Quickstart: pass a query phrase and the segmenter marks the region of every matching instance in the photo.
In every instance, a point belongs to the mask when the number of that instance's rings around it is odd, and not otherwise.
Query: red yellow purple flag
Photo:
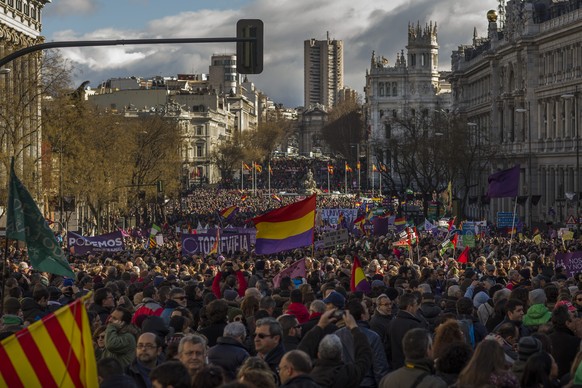
[[[88,295],[67,305],[0,342],[0,387],[99,387],[96,363],[89,320],[84,303]]]
[[[352,268],[350,283],[350,288],[352,292],[358,291],[367,292],[371,291],[370,285],[367,280],[364,273],[359,260],[357,257],[354,257],[354,262]]]
[[[254,218],[253,219],[257,230],[256,239],[256,254],[271,254],[306,246],[313,244],[315,221],[316,195],[312,195],[306,199],[274,210]]]

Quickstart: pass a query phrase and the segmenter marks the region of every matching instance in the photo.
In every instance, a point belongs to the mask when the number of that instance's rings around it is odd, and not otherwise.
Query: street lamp
[[[482,219],[482,215],[481,192],[481,149],[480,138],[481,138],[477,123],[473,122],[468,122],[467,125],[476,131],[476,143],[478,155],[477,156],[477,168],[478,172],[477,179],[478,203],[478,216],[481,221]]]
[[[531,232],[532,226],[532,199],[533,193],[532,189],[533,185],[532,178],[532,161],[531,138],[531,128],[530,107],[529,100],[527,108],[516,108],[514,112],[520,113],[524,113],[524,119],[527,112],[528,134],[528,178],[529,196],[527,220],[528,227]]]
[[[576,180],[576,227],[579,233],[579,217],[580,187],[579,164],[579,137],[578,124],[577,89],[577,85],[574,94],[564,94],[560,97],[565,100],[574,100],[574,115],[575,137],[576,163],[576,170],[575,174]]]

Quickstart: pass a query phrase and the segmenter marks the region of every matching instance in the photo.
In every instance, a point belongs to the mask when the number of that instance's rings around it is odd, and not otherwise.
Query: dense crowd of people
[[[101,387],[384,387],[582,387],[582,283],[582,274],[568,275],[566,268],[554,266],[556,253],[581,250],[576,240],[565,243],[547,235],[539,242],[526,237],[520,241],[492,235],[481,236],[471,250],[468,263],[458,263],[459,250],[439,254],[441,239],[423,231],[412,248],[394,246],[396,236],[351,236],[349,242],[332,248],[314,250],[308,247],[270,256],[256,256],[253,251],[224,255],[182,255],[174,226],[190,222],[217,223],[216,211],[240,199],[240,192],[209,192],[202,198],[189,198],[186,211],[170,218],[164,232],[170,244],[147,250],[139,236],[127,237],[126,251],[69,257],[76,278],[69,278],[38,272],[29,266],[25,249],[11,247],[5,279],[3,313],[0,323],[0,338],[5,338],[81,296],[91,293],[91,302],[88,308]],[[280,204],[252,197],[240,205],[243,217],[254,216]],[[360,262],[370,290],[353,290],[350,278],[355,256]],[[305,275],[274,280],[275,275],[300,259],[305,259]],[[356,198],[346,197],[339,199],[319,198],[318,207],[357,207]],[[186,213],[193,219],[179,218]]]

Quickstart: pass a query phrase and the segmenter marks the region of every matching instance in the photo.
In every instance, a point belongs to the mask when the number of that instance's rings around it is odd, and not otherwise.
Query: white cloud
[[[148,21],[143,30],[104,29],[77,36],[71,31],[63,31],[52,36],[50,40],[91,39],[112,39],[156,37],[234,37],[236,21],[242,18],[260,18],[265,24],[264,73],[248,77],[273,100],[289,106],[303,105],[303,41],[311,38],[324,39],[328,30],[330,37],[344,41],[344,60],[345,84],[362,93],[372,51],[384,56],[394,63],[397,53],[407,45],[407,23],[419,21],[423,25],[431,20],[438,23],[441,67],[449,68],[451,51],[461,44],[470,43],[475,25],[480,36],[485,35],[487,26],[486,11],[497,6],[497,0],[464,1],[454,0],[393,0],[381,3],[373,0],[324,0],[318,1],[308,0],[256,0],[238,10],[204,10],[180,13]],[[94,85],[105,78],[130,75],[149,76],[159,74],[169,75],[187,72],[207,72],[212,53],[231,53],[235,51],[234,43],[220,44],[200,44],[141,46],[125,46],[97,48],[67,49],[65,55],[78,64],[83,80],[90,79]],[[68,0],[55,1],[55,6]]]
[[[94,13],[99,7],[98,1],[92,0],[53,0],[50,6],[46,7],[44,12],[48,16],[56,15],[60,16],[81,15],[86,15]]]

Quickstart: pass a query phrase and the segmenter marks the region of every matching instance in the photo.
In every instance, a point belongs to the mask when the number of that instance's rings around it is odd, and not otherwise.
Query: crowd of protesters
[[[553,265],[556,253],[582,250],[576,240],[566,244],[547,235],[540,241],[485,235],[478,239],[467,264],[457,262],[458,251],[439,255],[440,239],[423,232],[412,249],[394,247],[395,238],[384,236],[350,237],[349,242],[331,249],[314,250],[310,247],[267,257],[244,251],[229,255],[182,255],[177,238],[164,246],[146,250],[138,237],[129,237],[124,252],[69,257],[76,277],[71,279],[35,271],[28,264],[25,249],[11,248],[8,263],[0,338],[7,337],[79,297],[91,293],[89,313],[101,387],[375,387],[582,387],[582,275],[569,276],[564,268]],[[193,198],[187,204],[189,213],[214,221],[215,212],[241,194],[226,192],[205,199]],[[352,291],[350,279],[354,256],[360,260],[371,291]],[[291,263],[305,258],[306,275],[298,278],[283,277],[276,287],[272,278]],[[279,205],[249,198],[244,212],[251,216]],[[336,206],[356,207],[356,198],[343,198]],[[168,236],[175,232],[171,223],[164,230]]]

